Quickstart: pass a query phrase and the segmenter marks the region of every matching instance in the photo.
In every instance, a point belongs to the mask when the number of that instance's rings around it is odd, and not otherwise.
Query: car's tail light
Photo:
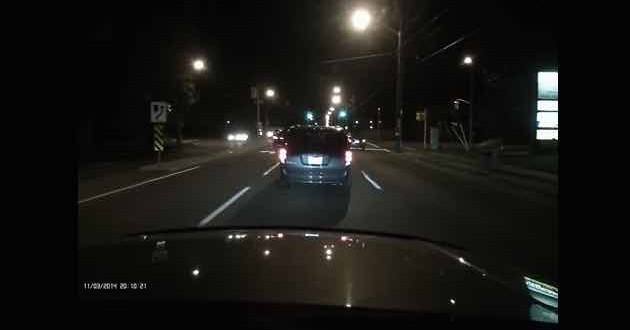
[[[279,161],[284,164],[286,160],[287,156],[287,150],[284,148],[280,148],[278,151],[278,153]]]
[[[349,151],[345,151],[345,162],[346,166],[351,164],[352,160],[352,152],[348,150]]]

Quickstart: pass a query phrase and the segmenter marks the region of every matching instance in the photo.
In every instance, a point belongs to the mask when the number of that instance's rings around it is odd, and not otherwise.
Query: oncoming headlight
[[[232,134],[229,134],[227,137],[228,141],[233,141],[237,138]]]

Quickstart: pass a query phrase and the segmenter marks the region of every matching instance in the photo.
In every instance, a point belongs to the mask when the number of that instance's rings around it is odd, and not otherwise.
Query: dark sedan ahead
[[[281,179],[286,183],[306,183],[339,184],[349,188],[351,182],[350,178],[352,157],[349,142],[345,133],[334,128],[322,127],[308,127],[291,128],[286,135],[286,146],[278,150],[281,170]]]

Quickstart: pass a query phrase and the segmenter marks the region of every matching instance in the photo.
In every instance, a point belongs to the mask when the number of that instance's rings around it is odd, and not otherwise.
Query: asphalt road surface
[[[353,229],[417,235],[466,247],[472,253],[506,261],[557,282],[558,248],[558,211],[555,197],[492,182],[480,176],[452,173],[429,167],[374,145],[365,151],[355,150],[352,167],[352,186],[349,194],[335,186],[295,185],[289,188],[280,185],[277,157],[268,146],[251,144],[247,147],[237,148],[223,156],[207,162],[181,169],[158,171],[132,171],[79,183],[78,224],[79,245],[107,242],[127,233],[198,226],[297,226],[318,228]]]

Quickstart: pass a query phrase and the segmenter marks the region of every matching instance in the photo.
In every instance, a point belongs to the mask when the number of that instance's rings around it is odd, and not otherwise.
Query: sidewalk
[[[509,154],[500,157],[496,168],[489,170],[483,166],[483,156],[477,152],[467,153],[461,146],[447,144],[439,151],[424,150],[422,142],[403,142],[403,149],[401,155],[412,156],[417,156],[416,160],[427,164],[431,164],[446,168],[487,176],[514,184],[525,186],[556,195],[558,182],[557,171],[557,155],[541,155],[531,156],[523,152],[522,148],[508,146]],[[384,141],[375,144],[392,150],[393,155],[394,141]]]

